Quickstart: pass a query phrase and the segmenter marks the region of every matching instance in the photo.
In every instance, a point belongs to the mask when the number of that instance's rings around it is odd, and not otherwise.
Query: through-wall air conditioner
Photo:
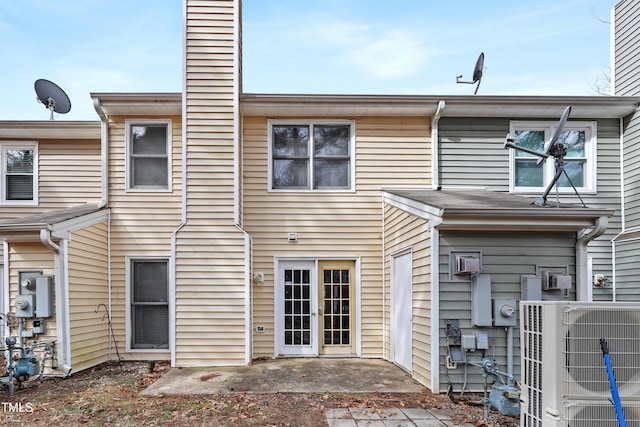
[[[628,426],[640,426],[640,305],[633,303],[546,301],[520,301],[521,339],[521,427],[565,427],[618,426],[615,409],[611,401],[611,390],[599,340],[605,338],[608,344],[617,385]]]

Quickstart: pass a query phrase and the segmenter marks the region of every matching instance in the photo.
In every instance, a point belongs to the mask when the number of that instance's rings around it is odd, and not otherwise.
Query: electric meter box
[[[18,318],[29,318],[34,317],[34,295],[17,295],[15,299],[15,316]]]
[[[36,290],[35,295],[35,317],[40,318],[46,318],[54,315],[54,289],[53,276],[46,275],[44,276],[39,276],[35,278],[36,283],[35,286]]]
[[[493,298],[493,308],[494,326],[499,327],[511,327],[516,326],[516,310],[517,304],[515,298]]]

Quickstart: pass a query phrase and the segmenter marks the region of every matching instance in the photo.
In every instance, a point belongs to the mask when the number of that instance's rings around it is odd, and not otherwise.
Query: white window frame
[[[593,121],[586,121],[582,122],[576,121],[574,122],[566,122],[563,130],[568,131],[574,130],[579,131],[585,131],[585,147],[584,186],[576,186],[576,190],[581,194],[596,194],[597,190],[597,122]],[[515,187],[515,160],[519,153],[517,149],[509,149],[509,189],[510,193],[524,194],[535,194],[545,190],[555,175],[555,162],[553,157],[547,158],[543,167],[544,175],[543,186],[539,187]],[[529,130],[538,131],[540,130],[545,132],[544,140],[546,144],[554,133],[558,124],[557,122],[526,121],[510,121],[510,134],[515,138],[516,131]],[[559,194],[574,194],[573,188],[570,186],[566,187],[558,187]],[[552,193],[555,193],[557,187],[553,186]],[[565,159],[570,159],[570,157],[565,157]]]
[[[126,292],[125,296],[126,310],[126,334],[126,351],[134,353],[168,353],[172,351],[172,299],[171,295],[172,291],[171,281],[172,269],[172,261],[170,255],[127,255],[125,258],[125,282]],[[133,328],[134,322],[132,317],[133,289],[132,277],[133,267],[133,262],[138,262],[141,261],[165,261],[167,264],[167,302],[169,321],[167,333],[168,339],[168,348],[132,348]]]
[[[129,119],[125,120],[125,150],[125,192],[172,192],[172,186],[172,121],[169,119],[142,119]],[[159,125],[163,125],[167,125],[167,138],[166,142],[167,164],[167,187],[161,186],[135,187],[131,185],[132,176],[131,171],[132,164],[131,159],[132,144],[131,137],[131,126]]]
[[[1,183],[0,188],[0,204],[6,205],[25,206],[29,206],[38,205],[38,187],[39,177],[38,172],[39,168],[38,155],[38,142],[4,142],[0,144],[0,160],[2,164],[0,166]],[[24,150],[33,150],[33,196],[32,200],[7,200],[6,175],[6,152],[11,149]]]
[[[303,193],[307,192],[320,193],[334,193],[355,192],[356,187],[355,180],[356,175],[355,171],[356,167],[355,144],[355,121],[351,120],[268,120],[268,180],[267,184],[268,192],[290,192]],[[349,154],[350,164],[350,184],[349,188],[325,188],[313,189],[313,183],[314,178],[313,171],[313,147],[309,146],[309,152],[308,188],[273,188],[273,125],[309,126],[318,125],[332,125],[341,126],[348,125],[350,129]]]

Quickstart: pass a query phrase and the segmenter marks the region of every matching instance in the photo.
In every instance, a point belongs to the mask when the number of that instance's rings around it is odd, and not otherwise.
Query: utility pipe
[[[507,331],[507,373],[510,380],[510,385],[512,385],[513,373],[513,327],[506,327]]]

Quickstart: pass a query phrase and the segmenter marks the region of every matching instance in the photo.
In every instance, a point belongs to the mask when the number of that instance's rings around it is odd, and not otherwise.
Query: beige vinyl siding
[[[41,140],[32,142],[37,142],[38,150],[38,173],[39,177],[38,190],[39,206],[24,206],[0,205],[0,220],[8,219],[81,205],[88,202],[99,202],[101,195],[101,152],[99,140]]]
[[[240,61],[239,40],[240,0],[216,1],[186,0],[186,89],[184,110],[187,130],[186,139],[187,153],[186,164],[187,184],[185,197],[186,203],[186,223],[176,235],[176,366],[236,365],[246,363],[245,304],[249,296],[245,293],[245,236],[234,222],[234,145],[236,141],[237,107],[240,78],[238,66]]]
[[[101,152],[99,140],[77,140],[44,140],[36,141],[38,146],[38,206],[24,206],[5,204],[0,204],[0,220],[4,220],[61,209],[84,204],[88,202],[98,202],[101,197]],[[0,245],[0,257],[4,249]],[[0,144],[7,141],[0,139]]]
[[[8,255],[9,295],[11,311],[14,312],[16,294],[19,295],[18,284],[18,273],[21,271],[41,271],[43,275],[55,275],[54,256],[53,251],[43,245],[39,242],[15,242],[9,244]],[[46,319],[46,334],[38,335],[35,339],[56,339],[56,317],[51,317]],[[17,323],[15,328],[11,328],[10,334],[14,337],[18,335]],[[25,345],[32,339],[25,338]]]
[[[127,285],[126,268],[126,256],[160,256],[169,258],[171,253],[171,236],[181,223],[181,190],[182,182],[181,165],[182,121],[180,116],[159,117],[139,116],[115,116],[110,118],[109,127],[109,206],[111,210],[111,249],[112,317],[114,333],[122,356],[127,359],[138,360],[150,359],[157,360],[170,358],[170,352],[151,352],[137,351],[125,354],[126,342],[126,319],[129,308],[126,304]],[[172,191],[142,191],[126,192],[126,165],[125,120],[170,119],[172,135],[172,169],[170,173]]]
[[[509,192],[509,150],[503,148],[504,139],[509,130],[510,119],[506,118],[457,118],[443,117],[439,123],[439,134],[440,138],[439,157],[440,182],[443,188],[462,187],[480,187],[492,191]],[[615,215],[609,219],[607,231],[588,245],[588,252],[593,264],[593,272],[610,276],[612,271],[611,239],[621,231],[621,225],[620,121],[617,119],[599,119],[596,124],[597,128],[597,194],[580,194],[587,207],[615,209]],[[594,300],[612,300],[611,288],[594,288]],[[561,202],[580,204],[580,200],[571,192],[560,196]],[[541,195],[541,190],[539,193],[525,194],[523,196],[533,199]],[[555,192],[553,189],[548,197],[548,201],[555,201]],[[554,120],[540,120],[545,123],[554,123]],[[569,119],[569,123],[578,123],[581,121]]]
[[[503,327],[481,328],[473,327],[471,323],[471,280],[452,280],[449,276],[450,251],[481,251],[482,263],[482,274],[487,274],[491,276],[492,297],[515,298],[518,302],[521,297],[521,275],[536,275],[536,265],[549,266],[567,266],[575,286],[575,249],[576,237],[574,233],[547,233],[497,232],[485,233],[469,231],[442,231],[440,235],[439,250],[439,296],[440,318],[439,322],[440,350],[440,392],[446,392],[450,380],[456,393],[461,391],[461,387],[464,382],[464,370],[462,364],[458,364],[458,369],[445,369],[447,350],[446,319],[459,319],[461,332],[465,335],[480,331],[488,333],[490,347],[485,353],[496,360],[501,370],[506,371],[506,333]],[[483,391],[482,370],[469,365],[467,381],[468,391]],[[514,374],[517,379],[520,375],[519,356],[519,330],[516,326],[514,330]],[[481,353],[476,351],[467,355],[467,361],[476,362],[481,361]]]
[[[640,94],[640,75],[638,71],[640,64],[640,3],[636,0],[622,0],[615,5],[614,10],[613,34],[615,47],[614,52],[612,76],[615,90],[615,95],[636,95]]]
[[[93,366],[109,359],[109,333],[105,307],[99,307],[100,303],[109,308],[108,289],[108,223],[104,221],[72,233],[71,238],[67,246],[68,254],[67,273],[68,281],[71,358],[71,363],[74,372]]]
[[[382,203],[381,190],[382,186],[399,187],[430,186],[430,118],[376,117],[355,118],[355,192],[268,192],[268,117],[243,117],[243,225],[253,238],[252,255],[252,271],[265,273],[265,286],[253,286],[253,324],[266,326],[266,333],[253,334],[253,357],[272,357],[274,352],[274,257],[292,258],[299,257],[330,259],[359,259],[361,287],[361,352],[364,357],[383,357],[382,230]],[[287,232],[298,232],[298,241],[294,243],[287,242]],[[295,122],[295,117],[286,119]]]
[[[431,349],[432,331],[432,317],[431,306],[432,302],[431,269],[431,240],[427,221],[396,208],[386,205],[384,216],[384,244],[385,316],[385,354],[390,356],[390,317],[391,255],[396,252],[410,247],[412,252],[412,299],[413,303],[412,312],[413,325],[412,344],[413,351],[412,356],[413,377],[424,385],[430,386],[432,369],[431,362]]]

